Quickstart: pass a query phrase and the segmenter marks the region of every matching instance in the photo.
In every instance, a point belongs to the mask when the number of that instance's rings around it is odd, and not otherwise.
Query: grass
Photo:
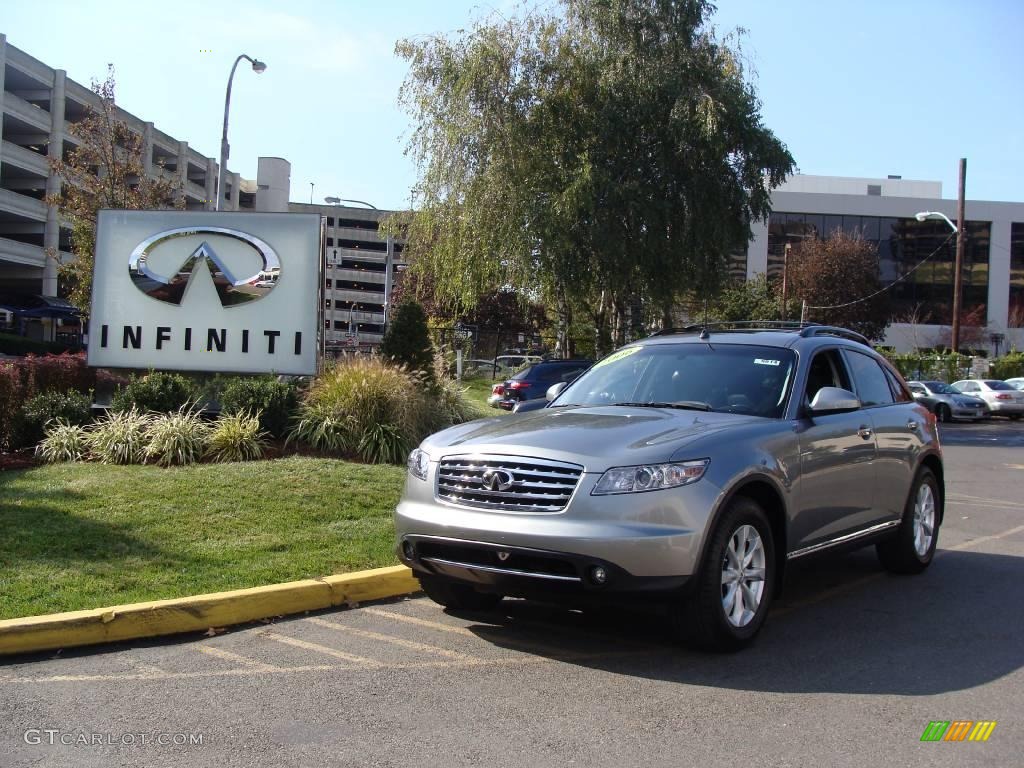
[[[461,383],[463,387],[468,388],[467,397],[481,409],[481,416],[488,416],[498,415],[505,412],[498,409],[494,409],[488,406],[487,399],[491,392],[491,386],[497,382],[492,381],[488,378],[464,378]]]
[[[11,618],[234,589],[395,564],[392,513],[402,490],[404,467],[364,465],[335,460],[296,456],[270,461],[171,467],[68,464],[0,472],[0,619]]]

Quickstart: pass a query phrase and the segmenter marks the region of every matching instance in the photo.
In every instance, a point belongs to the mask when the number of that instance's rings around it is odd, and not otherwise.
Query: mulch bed
[[[32,449],[27,449],[8,453],[0,452],[0,471],[28,469],[42,464],[34,455]]]

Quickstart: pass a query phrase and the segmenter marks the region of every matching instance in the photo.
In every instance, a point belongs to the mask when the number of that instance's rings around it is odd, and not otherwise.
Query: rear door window
[[[864,407],[892,404],[895,399],[886,375],[881,366],[876,360],[869,356],[853,350],[845,350],[845,354],[850,366],[857,395]]]

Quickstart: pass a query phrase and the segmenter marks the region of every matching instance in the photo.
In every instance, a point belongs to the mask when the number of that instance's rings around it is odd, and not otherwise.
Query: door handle
[[[912,431],[916,431],[919,426],[918,422],[911,420],[907,422],[907,428]]]
[[[865,426],[861,426],[858,430],[859,436],[865,440],[869,439],[872,435],[872,431],[869,427]]]

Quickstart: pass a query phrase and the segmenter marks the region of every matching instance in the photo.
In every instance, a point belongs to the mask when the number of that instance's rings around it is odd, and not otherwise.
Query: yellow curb
[[[0,655],[40,651],[203,630],[270,617],[326,608],[344,604],[388,598],[418,591],[420,586],[407,566],[395,566],[326,577],[202,595],[0,621]]]

